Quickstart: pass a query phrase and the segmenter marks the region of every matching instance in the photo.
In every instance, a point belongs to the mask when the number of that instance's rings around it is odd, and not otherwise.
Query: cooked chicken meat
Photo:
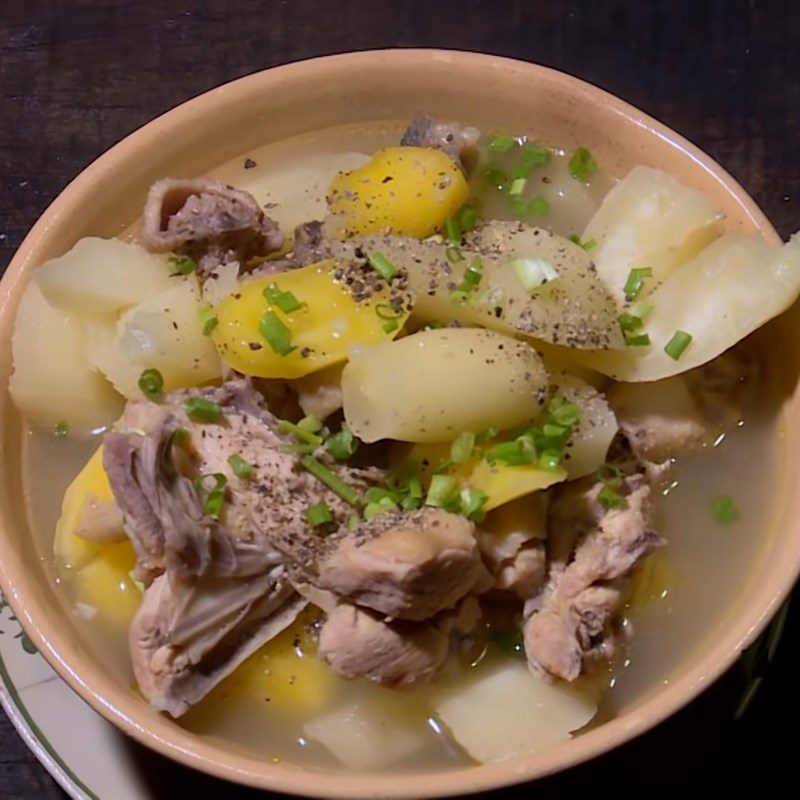
[[[221,263],[238,261],[244,271],[251,259],[268,255],[281,249],[283,245],[283,236],[278,226],[260,207],[252,195],[215,180],[205,179],[179,179],[167,178],[154,183],[149,190],[143,214],[141,240],[146,249],[159,253],[173,252],[188,255],[197,262],[199,272],[203,277]]]
[[[523,627],[526,654],[532,667],[539,672],[571,681],[578,677],[590,660],[613,656],[615,638],[612,624],[636,566],[648,553],[664,543],[652,528],[652,503],[650,486],[641,473],[635,472],[624,477],[617,490],[624,499],[625,507],[607,509],[597,500],[603,484],[592,479],[571,482],[558,491],[548,515],[548,577],[544,590],[526,604],[526,620]]]
[[[467,173],[471,170],[477,158],[477,148],[480,132],[477,128],[439,121],[433,119],[425,114],[421,114],[412,120],[403,135],[400,142],[402,146],[410,146],[436,148],[444,151],[454,160],[460,163]]]

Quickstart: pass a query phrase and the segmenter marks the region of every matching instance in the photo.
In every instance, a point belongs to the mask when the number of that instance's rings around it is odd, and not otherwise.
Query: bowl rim
[[[757,638],[790,591],[800,571],[800,551],[794,559],[783,562],[773,581],[775,589],[767,603],[751,608],[729,624],[713,646],[665,689],[654,693],[634,709],[582,735],[535,754],[488,764],[433,772],[364,774],[323,772],[282,763],[261,762],[244,754],[219,751],[215,743],[172,724],[168,731],[162,723],[150,728],[140,701],[125,696],[103,675],[93,685],[58,653],[67,636],[62,631],[43,628],[37,620],[47,618],[41,604],[26,593],[28,571],[18,557],[0,559],[0,585],[17,618],[23,622],[30,638],[54,669],[92,708],[140,743],[183,764],[218,777],[273,791],[337,798],[459,796],[533,780],[597,757],[650,729],[683,707],[732,665],[743,649]],[[560,83],[568,93],[602,102],[616,115],[677,147],[736,199],[757,230],[771,243],[781,242],[776,232],[749,194],[721,166],[685,138],[627,102],[587,82],[551,68],[511,58],[468,51],[431,48],[394,48],[352,52],[301,60],[262,70],[220,85],[166,111],[113,145],[72,180],[37,220],[13,256],[0,283],[0,311],[5,313],[27,279],[28,253],[40,237],[46,237],[49,224],[84,194],[91,194],[92,186],[108,165],[146,149],[188,113],[195,116],[207,115],[225,95],[249,95],[257,88],[261,91],[286,78],[297,78],[328,68],[374,65],[375,60],[409,66],[423,58],[439,58],[468,65],[527,73],[532,80]],[[9,528],[4,509],[0,509],[0,536]],[[111,702],[105,697],[119,694],[118,703]]]

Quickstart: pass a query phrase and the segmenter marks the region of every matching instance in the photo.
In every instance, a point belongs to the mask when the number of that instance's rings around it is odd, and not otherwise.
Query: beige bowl
[[[137,218],[148,184],[164,175],[201,174],[228,159],[272,141],[345,123],[408,119],[421,110],[493,128],[534,131],[539,138],[569,147],[584,144],[614,172],[621,173],[639,163],[658,166],[707,194],[725,212],[731,229],[760,232],[771,242],[779,241],[775,231],[743,189],[709,157],[655,120],[601,90],[550,69],[485,55],[429,50],[375,51],[316,59],[266,71],[215,89],[165,114],[113,147],[70,184],[39,220],[14,257],[0,288],[0,446],[3,479],[0,489],[0,581],[10,604],[39,650],[67,682],[101,714],[136,739],[166,756],[221,777],[277,791],[346,798],[460,795],[536,778],[584,761],[631,739],[682,707],[720,675],[757,636],[789,591],[800,566],[798,542],[800,454],[798,371],[798,306],[769,325],[764,340],[781,343],[764,351],[778,355],[784,376],[786,455],[781,486],[776,489],[772,534],[763,531],[762,555],[726,618],[670,677],[668,685],[654,685],[620,710],[619,716],[574,739],[538,754],[498,764],[425,773],[329,774],[254,759],[221,742],[199,738],[152,710],[121,676],[107,672],[82,648],[78,633],[64,613],[28,530],[20,475],[21,423],[6,391],[12,363],[10,341],[16,305],[32,269],[87,235],[114,236]]]

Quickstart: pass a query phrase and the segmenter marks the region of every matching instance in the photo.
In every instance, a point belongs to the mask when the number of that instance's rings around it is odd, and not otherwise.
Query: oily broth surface
[[[681,458],[658,497],[658,528],[669,544],[654,557],[653,577],[643,593],[649,598],[628,610],[625,623],[635,630],[632,641],[609,674],[609,687],[594,725],[670,680],[670,675],[724,622],[765,542],[770,525],[762,510],[770,507],[780,455],[775,411],[766,402],[708,451]],[[74,618],[89,652],[126,683],[133,683],[125,631],[84,618],[73,606],[69,572],[60,572],[52,556],[52,540],[64,491],[99,443],[99,437],[56,439],[50,431],[30,430],[24,441],[24,483],[31,527],[41,556],[53,580],[61,585],[65,612]],[[268,187],[273,174],[279,187],[292,186],[291,174],[306,175],[309,157],[335,153],[368,153],[398,141],[402,124],[363,128],[345,127],[298,137],[243,154],[208,174],[254,193],[258,202],[279,204],[270,210],[289,234],[299,209],[307,206],[312,189],[297,181],[287,204]],[[326,749],[303,736],[304,717],[259,703],[234,701],[233,695],[225,705],[201,703],[180,720],[180,724],[199,735],[225,741],[259,758],[285,760],[319,768],[342,768]],[[423,746],[406,764],[415,768],[434,768],[468,762],[468,757],[440,734],[435,720],[430,720],[425,691],[395,693],[364,681],[349,682],[335,678],[331,706],[352,702],[365,703],[396,713],[402,705],[407,720],[418,730]],[[735,524],[716,525],[709,510],[710,500],[721,493],[734,495],[742,517]],[[556,233],[569,233],[582,228],[591,205],[584,198],[571,217],[552,203]],[[565,173],[565,155],[559,155],[537,175],[557,182]],[[596,204],[611,181],[606,176],[588,196]],[[487,204],[497,217],[503,214],[496,201]],[[257,164],[245,170],[246,157]],[[545,218],[532,220],[532,224],[548,223]],[[134,226],[122,238],[135,236]]]

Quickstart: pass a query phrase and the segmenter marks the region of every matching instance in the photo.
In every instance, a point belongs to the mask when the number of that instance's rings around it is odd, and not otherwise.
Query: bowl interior
[[[760,334],[782,365],[786,453],[782,484],[777,490],[772,533],[726,621],[671,675],[668,686],[654,686],[621,710],[619,716],[584,735],[537,755],[502,764],[433,773],[356,775],[323,774],[252,758],[221,742],[198,738],[153,712],[120,676],[104,670],[83,646],[51,584],[27,525],[20,466],[22,426],[6,390],[11,368],[10,340],[16,305],[30,270],[87,235],[114,236],[138,218],[148,185],[159,177],[200,175],[256,146],[339,125],[407,119],[421,111],[486,127],[530,131],[539,139],[566,147],[585,145],[614,173],[623,174],[637,163],[659,167],[709,195],[725,213],[729,230],[761,231],[769,241],[778,242],[774,230],[740,187],[710,159],[680,137],[637,110],[591,86],[548,69],[494,57],[439,51],[375,51],[320,59],[267,71],[223,86],[169,112],[114,147],[77,178],[44,214],[15,255],[0,288],[0,447],[4,480],[0,486],[3,588],[21,622],[46,658],[94,707],[135,738],[176,759],[224,777],[276,790],[340,797],[464,794],[546,774],[597,754],[650,727],[689,700],[722,671],[765,625],[797,575],[798,482],[800,478],[797,379],[800,349],[795,333],[800,313],[797,305]]]

